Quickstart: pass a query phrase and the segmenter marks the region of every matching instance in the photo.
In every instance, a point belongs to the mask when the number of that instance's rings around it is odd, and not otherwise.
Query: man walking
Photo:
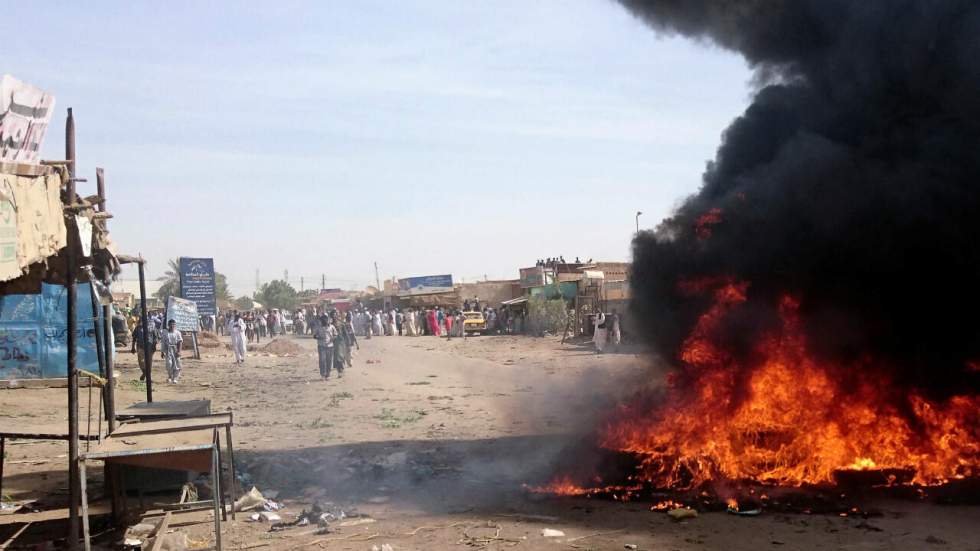
[[[600,311],[595,314],[594,321],[594,342],[596,354],[602,354],[607,340],[607,318],[603,312]]]
[[[154,321],[149,321],[148,326],[148,338],[144,338],[142,324],[137,324],[133,331],[133,340],[131,352],[137,354],[138,363],[141,370],[140,381],[145,380],[147,375],[151,369],[153,356],[155,353],[157,345],[157,329]],[[147,364],[147,358],[144,351],[149,348],[149,363]]]
[[[340,320],[339,313],[334,312],[332,322],[337,331],[337,335],[334,346],[333,365],[337,370],[338,374],[338,378],[343,378],[344,370],[346,366],[350,365],[351,349],[352,342],[351,342],[348,329],[344,323]]]
[[[621,327],[620,318],[617,309],[613,309],[611,316],[611,341],[617,351],[619,349],[621,342]]]
[[[232,320],[229,325],[228,330],[231,337],[231,343],[237,365],[241,365],[245,360],[247,344],[246,322],[242,318],[240,314],[236,311]]]
[[[176,324],[175,320],[169,320],[167,326],[167,330],[163,332],[161,341],[162,349],[162,356],[165,361],[168,378],[168,383],[174,384],[178,383],[181,369],[180,357],[182,345],[182,336],[180,331],[176,329]]]
[[[325,314],[320,316],[320,323],[315,336],[317,343],[320,377],[325,380],[329,378],[330,372],[332,368],[334,351],[334,341],[338,335],[337,330]]]

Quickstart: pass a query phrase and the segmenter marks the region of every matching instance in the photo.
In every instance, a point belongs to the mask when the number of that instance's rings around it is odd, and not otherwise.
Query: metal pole
[[[67,321],[66,343],[67,349],[68,415],[69,442],[69,509],[68,548],[73,551],[77,551],[79,540],[79,509],[81,493],[79,470],[78,377],[76,362],[76,334],[77,328],[74,244],[77,239],[72,233],[77,234],[73,208],[76,201],[75,186],[75,128],[72,110],[69,107],[66,125],[66,158],[68,162],[69,179],[67,185],[66,201],[68,205],[67,244],[65,251],[65,278]]]
[[[150,367],[152,359],[152,354],[148,345],[150,341],[150,337],[148,325],[148,320],[146,294],[144,267],[145,262],[141,257],[138,266],[139,281],[140,287],[141,315],[140,321],[142,329],[144,342],[143,351],[144,357],[146,392],[146,400],[149,404],[153,401],[152,394],[152,370]]]
[[[640,232],[639,231],[638,219],[641,214],[642,216],[642,211],[637,211],[635,219],[636,221],[636,233]]]

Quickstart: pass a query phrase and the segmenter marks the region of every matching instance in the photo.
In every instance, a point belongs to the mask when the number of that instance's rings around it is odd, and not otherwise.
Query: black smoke
[[[980,2],[951,0],[766,0],[738,2],[719,0],[621,0],[629,10],[659,32],[682,35],[738,52],[753,70],[755,90],[750,106],[725,130],[715,159],[708,163],[700,190],[653,231],[640,234],[633,243],[633,309],[656,349],[671,361],[711,298],[680,292],[678,281],[723,275],[750,282],[747,303],[727,319],[724,337],[734,354],[749,366],[755,341],[776,324],[779,300],[787,292],[797,297],[812,353],[863,376],[885,372],[899,395],[914,388],[935,398],[980,391],[974,360],[980,365]],[[721,209],[721,221],[710,226],[710,237],[697,231],[697,219],[714,208]]]

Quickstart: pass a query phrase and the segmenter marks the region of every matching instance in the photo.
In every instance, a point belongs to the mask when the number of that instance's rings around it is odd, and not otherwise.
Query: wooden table
[[[88,461],[100,460],[109,465],[134,465],[138,466],[211,473],[213,488],[212,504],[214,512],[216,547],[221,550],[220,521],[228,516],[221,474],[220,428],[224,428],[229,459],[230,493],[231,503],[235,500],[234,481],[234,461],[231,432],[234,417],[229,413],[122,424],[90,451],[80,455],[79,463],[82,494],[82,509],[83,531],[86,551],[91,549],[88,515],[88,501],[86,487],[86,465]],[[113,493],[117,494],[121,488],[114,488]]]

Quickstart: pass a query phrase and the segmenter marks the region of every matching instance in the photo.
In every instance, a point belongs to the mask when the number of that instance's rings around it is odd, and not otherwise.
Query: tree
[[[266,309],[291,309],[295,307],[298,302],[298,296],[296,290],[286,282],[281,280],[274,280],[270,282],[262,285],[261,289],[255,295],[255,300],[261,303]]]
[[[178,259],[170,259],[168,262],[168,268],[163,275],[156,280],[165,282],[153,296],[164,302],[170,296],[180,296],[180,276],[179,263]],[[232,301],[234,298],[228,286],[226,275],[215,272],[215,297],[216,301]]]
[[[253,299],[247,296],[243,296],[238,298],[234,301],[234,305],[236,309],[245,311],[253,309]]]
[[[226,275],[216,272],[215,273],[215,298],[219,301],[232,301],[234,298],[232,293],[228,286]]]
[[[163,275],[156,280],[164,282],[158,291],[153,295],[165,303],[169,296],[180,296],[180,287],[179,283],[180,275],[178,259],[170,259],[168,262],[168,268]]]
[[[301,291],[297,294],[298,298],[307,300],[316,298],[319,294],[319,291],[315,289],[305,289],[307,290]]]

